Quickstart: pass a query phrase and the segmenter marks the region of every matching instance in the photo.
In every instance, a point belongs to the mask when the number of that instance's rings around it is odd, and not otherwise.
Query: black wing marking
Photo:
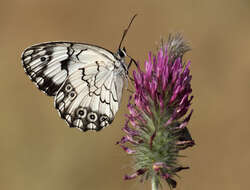
[[[59,44],[50,43],[46,44],[36,45],[25,50],[22,56],[22,61],[24,69],[27,74],[36,85],[41,90],[50,96],[54,96],[60,87],[67,77],[69,72],[68,70],[69,66],[70,58],[73,55],[74,51],[71,47],[73,44],[69,43],[65,44]]]

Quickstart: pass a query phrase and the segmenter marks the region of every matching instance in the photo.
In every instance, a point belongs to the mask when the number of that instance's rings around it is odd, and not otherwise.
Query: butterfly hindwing
[[[115,113],[118,111],[119,100],[117,96],[116,90],[111,90],[111,88],[115,88],[115,81],[117,77],[114,73],[103,66],[97,65],[96,66],[92,65],[92,66],[84,68],[77,71],[70,75],[58,92],[55,98],[55,106],[58,110],[62,118],[66,120],[70,127],[78,128],[83,131],[92,130],[96,130],[98,131],[107,126],[113,121]]]

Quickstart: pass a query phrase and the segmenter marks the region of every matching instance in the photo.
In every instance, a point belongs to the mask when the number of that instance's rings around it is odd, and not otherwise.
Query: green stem
[[[152,177],[152,190],[158,190],[158,185],[159,185],[158,181],[154,175]]]

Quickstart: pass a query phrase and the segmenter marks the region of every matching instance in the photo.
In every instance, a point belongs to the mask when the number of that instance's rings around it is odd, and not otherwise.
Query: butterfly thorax
[[[116,66],[114,72],[115,70],[115,74],[116,73],[123,77],[124,79],[127,78],[128,74],[127,64],[126,66],[125,61],[126,60],[119,60],[119,61]]]
[[[127,56],[126,53],[126,49],[124,48],[122,49],[118,49],[117,53],[114,55],[118,61],[119,65],[117,68],[117,72],[124,78],[127,78],[128,74],[128,68],[125,62],[125,57]]]

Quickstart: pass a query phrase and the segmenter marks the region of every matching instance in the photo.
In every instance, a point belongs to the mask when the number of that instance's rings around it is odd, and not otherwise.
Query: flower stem
[[[152,182],[151,180],[152,184],[152,190],[158,190],[158,185],[159,185],[157,180],[156,179],[156,178],[153,174],[152,178]]]

